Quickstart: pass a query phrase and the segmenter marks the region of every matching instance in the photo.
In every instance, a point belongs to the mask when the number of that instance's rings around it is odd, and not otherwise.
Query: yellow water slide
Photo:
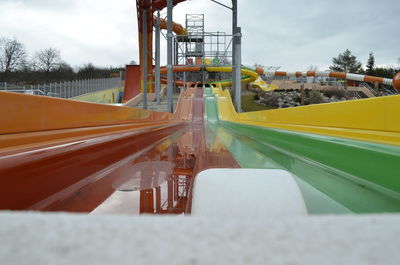
[[[277,87],[279,86],[267,84],[264,80],[263,81],[257,72],[249,68],[241,68],[242,79],[242,83],[251,83],[251,86],[254,88],[265,91],[269,91],[279,88]],[[217,67],[209,66],[210,67],[206,67],[206,70],[210,72],[232,72],[232,67],[228,66]],[[232,85],[232,80],[223,80],[221,81],[217,81],[210,83],[213,84],[219,84],[223,87],[227,87]],[[209,61],[206,58],[206,65]]]
[[[247,68],[241,68],[242,79],[242,83],[250,83],[256,81],[259,77],[257,73]],[[209,66],[211,67],[206,67],[206,70],[210,72],[232,72],[232,67],[230,66],[221,66],[217,67]],[[224,81],[219,81],[213,82],[210,84],[216,83],[220,83],[222,87],[231,86],[232,82],[232,80],[222,80]]]
[[[358,140],[400,146],[400,117],[399,112],[400,96],[390,96],[358,100],[303,106],[299,107],[240,113],[236,112],[234,107],[228,90],[223,90],[219,87],[215,87],[212,92],[217,96],[219,115],[220,120],[230,121],[231,122],[293,131],[348,138]]]

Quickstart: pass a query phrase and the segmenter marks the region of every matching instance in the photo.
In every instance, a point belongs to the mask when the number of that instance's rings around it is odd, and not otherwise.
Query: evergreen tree
[[[350,50],[346,49],[343,53],[339,54],[337,58],[333,57],[332,60],[333,64],[334,65],[330,66],[330,70],[335,71],[350,73],[360,73],[363,71],[361,62],[359,62],[355,56],[351,54]]]
[[[375,61],[373,52],[372,51],[369,55],[369,56],[366,66],[366,74],[369,75],[374,75],[374,73]]]

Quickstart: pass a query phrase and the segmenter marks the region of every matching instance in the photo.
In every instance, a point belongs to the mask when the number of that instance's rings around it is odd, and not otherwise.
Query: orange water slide
[[[269,76],[297,77],[308,77],[306,76],[315,77],[328,77],[355,81],[364,82],[378,83],[379,84],[390,85],[396,90],[400,91],[400,72],[394,75],[393,79],[357,74],[347,73],[343,72],[309,71],[303,72],[299,71],[295,72],[275,71],[266,72],[261,68],[257,66],[256,71],[259,74],[265,74]]]
[[[141,73],[145,72],[144,71],[144,61],[147,60],[147,65],[148,81],[149,87],[148,85],[149,92],[154,92],[152,86],[153,74],[153,61],[152,63],[153,43],[152,41],[153,37],[153,15],[154,11],[164,9],[167,5],[167,0],[157,0],[159,1],[151,0],[136,0],[137,10],[138,27],[139,43],[140,65]],[[147,32],[147,58],[143,58],[143,32]],[[173,4],[175,5],[181,2],[183,2],[186,0],[173,0]],[[143,19],[144,15],[146,18],[146,26],[143,25]],[[141,89],[143,92],[143,84],[141,84]],[[177,28],[177,26],[174,27]]]
[[[0,209],[19,209],[90,212],[116,191],[112,184],[120,178],[132,173],[131,169],[141,162],[165,159],[164,149],[156,147],[176,142],[175,134],[188,133],[192,126],[186,122],[203,118],[203,101],[201,87],[182,92],[175,114],[153,112],[145,110],[44,97],[6,92],[0,92],[0,104],[2,112],[8,114],[1,117],[0,148]],[[178,141],[187,150],[199,150],[193,147],[193,143],[199,144],[200,131],[195,130]],[[181,173],[182,169],[177,166],[173,170]],[[190,176],[193,168],[184,170]],[[205,166],[212,166],[207,158]],[[204,168],[196,166],[196,172]],[[141,197],[140,205],[146,201]],[[175,160],[180,158],[176,155]]]
[[[178,35],[187,35],[188,33],[185,27],[184,27],[180,24],[173,22],[173,26],[172,30]],[[168,26],[168,21],[169,20],[160,18],[160,29],[162,29],[167,30]],[[153,16],[153,24],[156,24],[157,18],[156,16]]]

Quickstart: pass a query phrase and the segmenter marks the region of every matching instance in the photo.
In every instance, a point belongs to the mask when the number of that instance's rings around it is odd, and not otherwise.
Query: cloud
[[[396,31],[399,25],[400,2],[396,0],[366,1],[362,0],[345,1],[287,0],[276,1],[255,0],[239,0],[239,24],[243,32],[242,49],[243,62],[250,64],[257,63],[282,66],[283,69],[292,71],[307,70],[309,65],[317,65],[322,70],[329,66],[332,58],[348,48],[365,64],[370,51],[374,52],[377,64],[384,65],[396,65],[400,52],[400,38]],[[1,0],[0,5],[0,36],[16,37],[25,44],[30,53],[43,48],[52,47],[60,49],[63,59],[75,66],[89,61],[99,65],[122,65],[132,60],[138,61],[136,3],[132,0],[60,0],[56,1],[46,0]],[[210,1],[200,0],[192,0],[178,4],[174,9],[174,20],[185,25],[185,14],[190,13],[205,13],[205,26],[207,31],[220,31],[231,32],[231,11]],[[166,63],[166,41],[162,39],[162,62]],[[218,0],[227,5],[232,3],[228,0]],[[166,10],[161,12],[165,16]]]

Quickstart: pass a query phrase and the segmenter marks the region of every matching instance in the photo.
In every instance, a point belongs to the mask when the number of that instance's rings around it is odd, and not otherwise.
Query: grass
[[[247,112],[254,111],[259,111],[263,110],[274,109],[274,107],[261,105],[254,102],[254,99],[255,93],[250,93],[242,95],[242,107],[243,111]]]

